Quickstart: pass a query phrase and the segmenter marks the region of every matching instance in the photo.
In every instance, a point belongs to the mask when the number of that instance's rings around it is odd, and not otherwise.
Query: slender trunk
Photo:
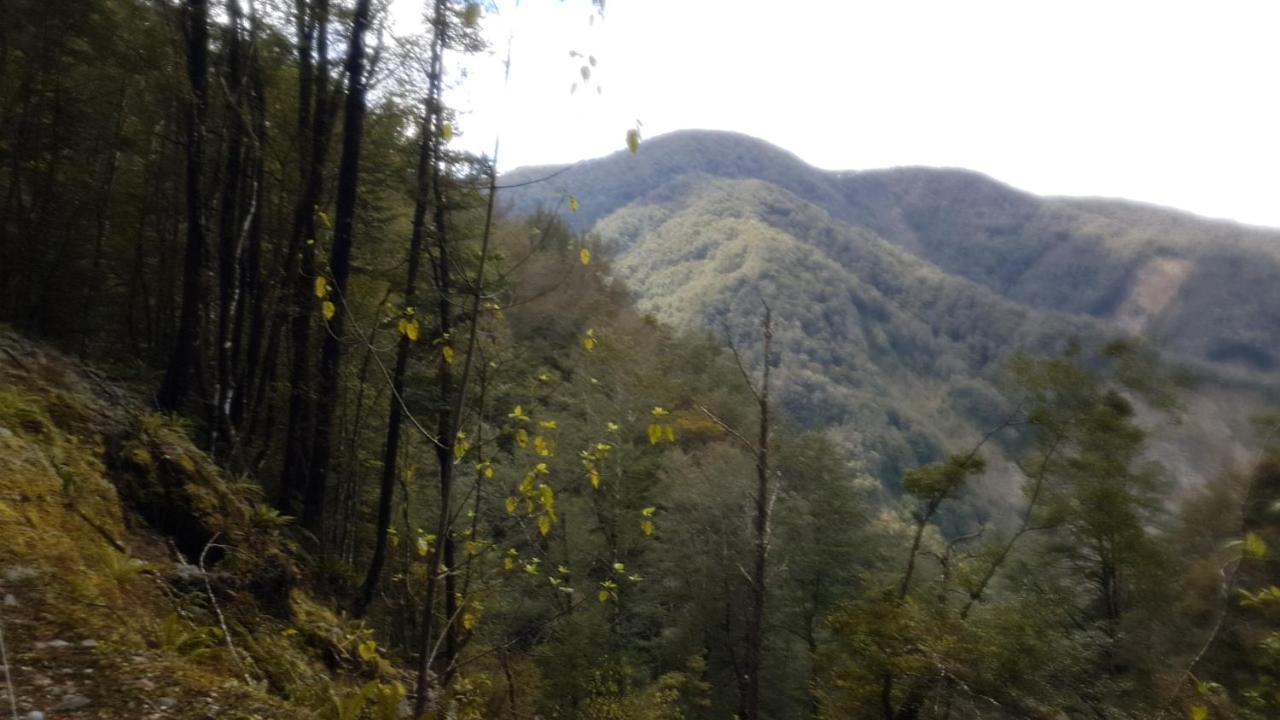
[[[227,47],[226,82],[228,120],[224,131],[227,144],[219,208],[218,237],[218,296],[216,365],[213,403],[214,413],[210,427],[214,440],[210,447],[216,452],[218,439],[232,441],[234,430],[231,418],[231,407],[236,394],[236,381],[233,371],[233,334],[241,282],[241,247],[240,210],[243,188],[242,165],[246,131],[244,124],[243,16],[238,0],[229,0],[226,6],[229,18],[226,41]]]
[[[756,449],[756,481],[754,534],[755,546],[753,569],[750,586],[750,605],[746,636],[746,654],[744,671],[746,675],[746,696],[743,701],[743,715],[746,720],[758,720],[760,716],[760,674],[763,646],[763,632],[767,582],[766,569],[770,538],[770,519],[772,500],[770,485],[769,447],[770,443],[770,406],[769,391],[773,333],[772,326],[771,309],[765,304],[763,357],[761,386],[758,396],[759,418],[759,431]]]
[[[366,106],[365,40],[370,21],[371,0],[357,0],[346,62],[347,92],[344,109],[342,151],[339,168],[334,233],[329,259],[329,270],[336,310],[328,324],[321,351],[310,473],[304,494],[302,524],[320,543],[323,551],[325,497],[331,445],[333,414],[339,400],[341,352],[346,314],[349,309],[347,296],[356,204],[358,196],[359,166]]]
[[[277,503],[282,512],[292,513],[294,505],[294,495],[306,485],[311,466],[314,412],[314,393],[312,373],[312,326],[316,303],[313,293],[315,275],[316,212],[322,190],[327,159],[332,116],[332,92],[328,85],[328,1],[307,2],[300,0],[296,6],[296,25],[299,53],[298,153],[302,191],[294,211],[294,222],[286,259],[286,285],[292,289],[289,311],[290,359],[290,393],[283,465]]]
[[[183,277],[182,303],[178,333],[163,381],[156,399],[158,407],[163,410],[176,411],[182,406],[189,392],[192,377],[200,368],[203,313],[203,278],[205,262],[205,237],[201,177],[204,161],[205,125],[208,95],[207,40],[207,0],[187,0],[184,10],[187,53],[187,70],[191,93],[188,104],[186,152],[186,201],[187,227]]]
[[[354,614],[358,617],[363,615],[372,601],[385,564],[387,547],[387,533],[390,527],[403,413],[401,401],[404,393],[404,381],[412,340],[403,332],[398,343],[383,460],[375,537],[375,548]],[[437,100],[429,98],[422,122],[417,175],[417,187],[410,242],[404,301],[406,314],[416,303],[417,277],[419,272],[427,209],[430,197],[431,136],[434,128],[433,109]],[[433,57],[439,50],[438,42],[432,42]]]
[[[237,318],[237,323],[243,323],[244,313],[248,313],[247,344],[242,354],[239,342],[242,332],[239,327],[235,333],[237,341],[232,357],[240,370],[236,373],[240,390],[234,397],[231,415],[232,425],[240,429],[253,422],[245,416],[257,412],[257,404],[251,404],[255,394],[256,384],[264,376],[263,368],[267,363],[263,350],[268,304],[264,291],[262,256],[262,243],[264,231],[264,210],[252,215],[245,251],[242,290],[244,311]],[[252,48],[250,60],[251,96],[249,106],[252,118],[253,153],[251,175],[255,196],[249,200],[256,206],[262,206],[265,192],[265,156],[267,136],[265,87],[256,43],[260,31],[258,19],[251,4],[250,29]]]

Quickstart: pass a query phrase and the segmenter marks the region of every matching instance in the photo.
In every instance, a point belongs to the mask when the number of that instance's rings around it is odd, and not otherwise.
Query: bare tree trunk
[[[329,270],[336,309],[324,337],[321,351],[311,464],[304,496],[302,524],[317,540],[323,551],[325,498],[332,437],[333,414],[339,399],[341,344],[343,340],[345,320],[349,308],[347,295],[356,203],[358,196],[359,166],[366,110],[365,41],[370,22],[371,0],[357,0],[346,61],[347,89],[344,111],[342,151],[339,168],[334,231],[329,260]]]
[[[316,269],[315,265],[316,217],[327,162],[334,89],[329,87],[328,33],[329,15],[328,0],[299,0],[295,7],[299,62],[298,154],[302,191],[294,211],[294,224],[286,260],[286,283],[293,291],[288,307],[290,315],[290,396],[283,465],[277,504],[283,513],[293,512],[294,494],[306,486],[311,469],[314,411],[314,390],[311,370],[312,356],[312,325],[316,304],[313,292]]]
[[[770,487],[769,447],[770,443],[770,368],[773,336],[771,310],[766,303],[763,325],[764,333],[761,386],[757,396],[759,411],[758,439],[755,450],[756,480],[754,533],[755,545],[753,569],[750,585],[750,606],[746,632],[746,656],[744,660],[746,679],[746,695],[742,702],[744,720],[758,720],[760,716],[760,671],[762,662],[764,617],[767,581],[766,570],[770,539],[770,525],[773,496]]]
[[[182,305],[178,332],[164,378],[156,399],[157,407],[173,412],[182,406],[189,392],[192,376],[199,371],[203,320],[203,278],[205,262],[205,239],[203,197],[201,178],[204,161],[205,127],[208,99],[208,17],[207,0],[187,0],[184,10],[184,18],[187,54],[187,69],[191,92],[188,104],[186,151],[186,197],[187,227],[183,277]]]
[[[387,534],[391,520],[403,410],[401,402],[412,340],[403,332],[398,342],[384,452],[375,536],[375,550],[354,612],[357,617],[363,616],[372,601],[385,564],[387,547]],[[443,33],[436,32],[433,39],[431,66],[432,74],[421,127],[416,192],[404,296],[405,313],[416,305],[417,281],[425,232],[426,213],[431,197],[431,178],[433,135],[439,110],[439,76],[434,72],[443,50]]]

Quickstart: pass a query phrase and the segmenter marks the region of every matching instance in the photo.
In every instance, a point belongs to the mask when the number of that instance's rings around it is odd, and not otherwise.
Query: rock
[[[82,709],[92,704],[92,701],[87,697],[74,693],[70,693],[63,697],[61,701],[52,709],[56,711],[68,711]]]
[[[136,684],[139,689],[149,692],[155,690],[155,683],[147,678],[141,678]]]
[[[165,709],[169,709],[175,707],[178,703],[177,699],[170,697],[162,697],[157,701],[159,706]]]
[[[59,639],[55,639],[55,640],[43,642],[36,642],[34,646],[38,649],[43,649],[47,648],[52,649],[64,649],[70,647],[71,643],[67,641]]]
[[[9,607],[16,607],[18,603],[16,596],[10,593],[4,596],[3,601],[4,606]]]
[[[33,710],[26,715],[23,720],[45,720],[45,716],[43,712],[37,710]]]
[[[3,573],[3,577],[6,582],[14,584],[18,584],[35,579],[40,572],[34,568],[26,566],[15,566],[6,569]]]
[[[91,639],[85,639],[80,642],[80,646],[84,648],[96,648],[99,644],[97,640]]]

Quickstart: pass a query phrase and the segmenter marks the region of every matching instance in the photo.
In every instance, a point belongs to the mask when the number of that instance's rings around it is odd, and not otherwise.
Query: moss
[[[15,432],[36,436],[45,436],[52,432],[54,425],[38,397],[16,388],[0,388],[0,426],[6,427]]]
[[[313,717],[311,709],[285,699],[328,695],[330,683],[320,651],[289,628],[290,595],[300,576],[294,552],[279,531],[279,523],[257,522],[261,497],[250,485],[232,481],[191,443],[179,422],[148,412],[118,391],[55,354],[35,347],[19,364],[0,359],[0,569],[28,578],[5,586],[20,597],[18,607],[5,610],[13,635],[7,638],[22,658],[14,683],[31,688],[32,675],[70,671],[93,680],[80,689],[93,700],[94,716],[109,720],[137,717],[140,679],[180,702],[172,717],[287,718]],[[177,544],[192,561],[213,535],[234,550],[209,578],[237,653],[231,657],[203,577],[186,572],[185,586],[170,549]],[[170,616],[182,619],[177,627],[196,639],[175,652],[162,650],[161,629]],[[56,638],[73,644],[53,655],[32,650],[37,642]],[[339,620],[313,600],[305,601],[317,625]],[[23,699],[48,706],[57,700],[41,696]],[[11,346],[18,340],[0,335],[0,344]],[[78,644],[83,638],[96,641],[96,649]]]

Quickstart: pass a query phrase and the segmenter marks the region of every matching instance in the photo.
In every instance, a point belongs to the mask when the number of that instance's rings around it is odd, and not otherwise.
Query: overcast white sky
[[[754,135],[789,150],[815,166],[831,169],[868,169],[904,165],[963,166],[1040,194],[1126,197],[1250,223],[1280,226],[1280,3],[1275,0],[1053,0],[770,0],[608,0],[604,16],[594,18],[588,0],[498,0],[499,11],[483,18],[495,55],[474,61],[452,101],[463,108],[459,142],[486,152],[501,134],[500,167],[569,162],[622,149],[625,131],[640,119],[645,137],[683,128],[727,129]],[[569,57],[570,49],[597,57],[593,79],[603,87],[569,92],[581,62]],[[510,81],[504,90],[500,61],[510,40],[513,64]],[[416,0],[394,0],[398,18],[417,15]]]

